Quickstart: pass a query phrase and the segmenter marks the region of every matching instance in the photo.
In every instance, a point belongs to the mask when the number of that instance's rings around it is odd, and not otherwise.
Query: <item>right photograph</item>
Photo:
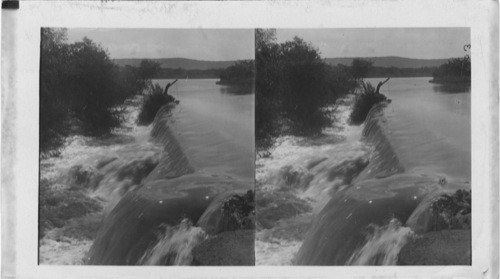
[[[256,220],[255,265],[471,265],[471,49],[470,28],[351,28],[347,29],[256,29],[255,34],[255,134],[256,138],[255,191]]]

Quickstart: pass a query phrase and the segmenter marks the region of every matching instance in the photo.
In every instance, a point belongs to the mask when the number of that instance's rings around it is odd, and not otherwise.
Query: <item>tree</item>
[[[117,68],[110,59],[108,53],[102,47],[91,40],[85,37],[81,42],[77,42],[70,45],[70,60],[69,79],[71,86],[71,107],[77,119],[81,121],[85,133],[94,135],[108,132],[113,128],[120,124],[119,112],[115,110],[115,106],[119,104],[124,100],[121,95],[115,79]]]
[[[356,80],[359,80],[365,78],[373,67],[373,62],[359,58],[355,58],[352,62],[351,67],[351,72],[353,76]]]
[[[67,31],[64,29],[59,29],[41,28],[41,35],[40,72],[40,89],[39,102],[40,106],[39,125],[39,140],[41,152],[44,152],[51,148],[59,146],[63,143],[63,138],[69,132],[65,124],[68,118],[68,109],[67,104],[69,99],[65,89],[68,84],[66,81],[69,65],[68,61],[69,55],[69,50],[66,44]]]
[[[70,133],[82,133],[92,135],[97,135],[109,132],[120,124],[121,116],[120,107],[126,98],[141,92],[149,82],[150,78],[159,70],[159,64],[151,61],[143,61],[140,68],[126,67],[120,70],[111,60],[106,50],[98,44],[87,38],[72,44],[66,43],[66,30],[55,28],[42,28],[41,33],[40,88],[40,149],[42,153],[59,148],[64,141],[64,137]]]
[[[471,64],[470,55],[467,53],[464,57],[458,58],[453,58],[449,59],[446,63],[440,66],[433,74],[433,78],[432,82],[441,83],[455,83],[470,84],[471,80]],[[466,44],[468,45],[464,45],[464,51],[468,52],[471,48],[471,44]]]
[[[279,87],[282,74],[281,70],[280,51],[280,47],[276,42],[276,31],[272,29],[256,29],[255,46],[255,67],[256,71],[255,90],[255,109],[256,141],[259,146],[267,146],[271,144],[272,138],[279,134],[279,124],[281,116],[279,105],[280,101],[279,96]]]
[[[283,75],[281,92],[282,108],[285,115],[291,121],[290,126],[293,134],[302,135],[316,134],[321,132],[322,128],[327,124],[328,119],[321,109],[327,105],[327,66],[321,58],[319,52],[312,45],[297,37],[292,40],[281,44],[282,60],[282,71]]]
[[[242,83],[253,82],[255,74],[254,60],[240,60],[223,70],[220,75],[220,83]]]
[[[341,96],[353,90],[355,82],[347,68],[333,67],[326,64],[316,48],[302,39],[297,37],[292,40],[280,44],[276,43],[275,31],[258,29],[256,35],[256,142],[258,147],[268,147],[277,136],[288,134],[306,136],[320,134],[331,122],[327,107],[333,104]]]

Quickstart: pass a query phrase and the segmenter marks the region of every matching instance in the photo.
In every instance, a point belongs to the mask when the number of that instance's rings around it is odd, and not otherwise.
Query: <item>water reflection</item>
[[[220,89],[221,93],[225,94],[234,95],[242,95],[253,94],[254,92],[254,83],[249,83],[251,84],[246,83],[248,84],[228,85],[222,85]]]
[[[470,92],[471,89],[471,85],[467,83],[447,83],[445,84],[433,84],[432,88],[435,93],[461,93]]]

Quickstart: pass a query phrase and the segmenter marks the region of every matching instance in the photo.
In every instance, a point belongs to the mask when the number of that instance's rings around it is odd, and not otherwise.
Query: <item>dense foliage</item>
[[[467,83],[471,83],[471,65],[470,58],[467,56],[463,58],[454,58],[450,59],[447,63],[440,66],[433,74],[433,82],[440,83],[450,83],[454,82]]]
[[[362,91],[357,94],[354,101],[352,110],[350,116],[350,122],[353,124],[358,125],[364,122],[369,112],[374,105],[386,100],[386,96],[377,92],[371,83],[361,81]]]
[[[150,78],[163,79],[214,79],[219,78],[221,74],[224,69],[208,69],[204,70],[198,69],[193,69],[187,70],[183,68],[160,68],[160,70],[153,76]],[[132,66],[127,66],[130,67]]]
[[[249,83],[253,83],[255,74],[254,61],[252,60],[240,60],[235,63],[222,71],[220,75],[220,79],[219,84],[234,84]]]
[[[87,38],[71,44],[66,43],[66,29],[43,28],[41,32],[40,96],[40,149],[42,153],[57,148],[63,143],[64,137],[70,133],[78,133],[90,135],[97,135],[109,132],[120,124],[121,116],[120,106],[124,100],[135,94],[140,93],[148,84],[148,78],[159,69],[159,65],[149,61],[143,61],[140,68],[127,67],[120,69],[111,61],[107,52],[103,47]]]
[[[149,125],[154,119],[157,113],[161,107],[167,104],[171,104],[177,102],[173,96],[164,94],[163,90],[160,85],[155,83],[150,85],[148,89],[148,93],[144,97],[140,110],[138,117],[138,125]]]
[[[332,122],[327,108],[343,95],[352,91],[356,85],[355,79],[348,68],[344,66],[332,67],[325,63],[317,49],[297,36],[292,40],[280,44],[276,43],[275,30],[256,29],[256,38],[256,142],[259,147],[265,147],[271,144],[275,137],[286,134],[309,136],[320,134],[324,128]]]
[[[470,55],[466,54],[463,58],[453,58],[448,60],[446,64],[441,65],[434,73],[432,82],[439,83],[462,83],[471,84],[471,62]],[[469,52],[471,48],[470,44],[464,46],[464,51]]]

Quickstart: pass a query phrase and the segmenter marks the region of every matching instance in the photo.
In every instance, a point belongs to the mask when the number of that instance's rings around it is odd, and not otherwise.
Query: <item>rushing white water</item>
[[[335,116],[337,125],[326,130],[325,136],[317,138],[285,137],[278,139],[274,147],[257,157],[256,166],[257,220],[256,264],[267,265],[301,264],[306,265],[395,265],[399,251],[413,233],[410,228],[399,224],[405,222],[423,198],[447,191],[470,187],[470,92],[455,92],[451,94],[428,82],[428,78],[401,78],[390,80],[381,91],[393,101],[370,117],[371,122],[357,127],[349,126],[347,120],[350,112],[348,100],[341,102]],[[385,225],[378,225],[396,216],[400,221],[394,219]],[[379,79],[370,79],[375,85]]]
[[[362,248],[355,252],[353,254],[346,264],[350,265],[394,265],[397,263],[397,259],[399,252],[413,234],[410,228],[402,226],[400,222],[396,219],[392,219],[387,225],[383,226],[370,225],[369,228],[373,231],[367,237],[366,242]]]
[[[144,176],[150,166],[145,166],[148,162],[154,165],[155,157],[161,153],[161,147],[149,141],[149,128],[135,125],[138,112],[138,106],[141,100],[141,95],[131,100],[127,101],[123,115],[125,120],[121,128],[115,129],[109,138],[94,138],[82,136],[72,136],[66,139],[66,144],[62,147],[58,156],[40,159],[40,179],[48,182],[49,192],[58,193],[66,190],[76,193],[82,193],[81,198],[86,196],[99,202],[104,209],[104,213],[109,212],[122,196],[138,184],[138,177]],[[82,264],[85,254],[91,246],[92,240],[87,236],[81,237],[77,231],[95,230],[102,217],[93,215],[87,218],[80,218],[74,222],[70,222],[63,228],[54,228],[46,232],[44,237],[40,241],[39,258],[40,264]],[[126,174],[135,174],[136,178],[132,176]]]
[[[188,219],[184,219],[178,226],[170,227],[166,225],[163,227],[164,232],[159,235],[157,242],[146,251],[139,261],[139,264],[146,265],[191,265],[193,258],[192,253],[192,249],[198,245],[202,241],[207,238],[207,234],[199,227],[194,227]]]
[[[362,127],[348,125],[348,121],[352,97],[341,100],[334,113],[337,125],[326,130],[324,137],[314,139],[288,136],[282,137],[277,140],[273,148],[269,150],[270,156],[258,156],[256,164],[257,221],[256,246],[256,265],[289,265],[294,263],[294,258],[301,245],[308,227],[315,216],[329,200],[332,193],[342,190],[349,185],[352,178],[364,168],[373,148],[361,141],[361,135]],[[259,203],[259,199],[271,201],[268,203]]]
[[[58,197],[58,205],[66,203],[64,196],[68,193],[75,196],[68,203],[79,211],[76,216],[69,219],[65,216],[55,224],[50,216],[46,216],[55,228],[47,230],[40,242],[40,264],[81,264],[91,244],[96,239],[97,231],[102,229],[104,220],[128,193],[143,186],[146,178],[154,170],[157,178],[169,179],[168,173],[160,173],[170,166],[176,164],[174,153],[188,154],[189,166],[193,165],[197,178],[211,181],[217,178],[232,182],[216,188],[222,191],[228,185],[246,185],[250,190],[253,185],[254,162],[253,115],[254,94],[252,90],[241,92],[230,86],[215,85],[216,80],[199,80],[179,81],[170,91],[180,102],[166,119],[164,130],[170,130],[170,141],[178,141],[182,147],[172,150],[166,148],[164,142],[159,142],[151,134],[152,126],[137,126],[136,121],[142,98],[141,95],[126,103],[124,116],[125,120],[121,128],[117,129],[108,137],[93,138],[81,136],[70,136],[58,156],[40,159],[40,177],[44,187],[48,184],[48,192]],[[156,264],[172,264],[181,265],[190,263],[191,251],[204,236],[204,232],[199,228],[182,223],[178,226],[164,228],[165,232],[157,243],[144,255],[141,263],[149,265]],[[85,212],[87,203],[93,201],[103,206],[92,218],[88,218]],[[194,211],[200,210],[200,202],[191,205]],[[203,194],[203,199],[215,195],[216,191]],[[163,87],[168,80],[154,80]],[[190,193],[196,200],[201,193]],[[174,225],[180,218],[169,224]],[[67,215],[75,214],[71,210]],[[84,260],[88,263],[89,256]]]

